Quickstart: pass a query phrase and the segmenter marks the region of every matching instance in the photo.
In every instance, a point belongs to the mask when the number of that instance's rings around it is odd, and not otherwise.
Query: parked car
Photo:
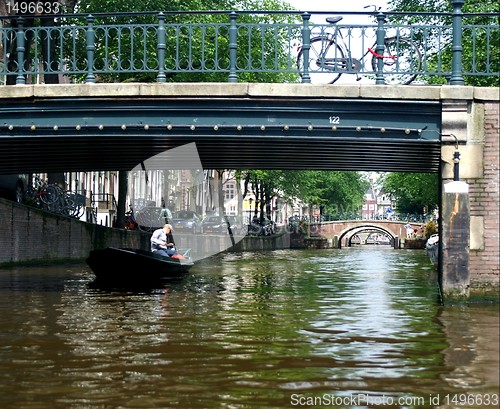
[[[23,202],[25,196],[25,192],[28,186],[28,175],[22,174],[10,174],[8,175],[0,175],[0,192],[1,196],[19,203]]]
[[[163,225],[167,223],[171,223],[172,215],[171,211],[166,208],[151,206],[145,206],[135,213],[135,221],[139,229],[145,231],[153,231],[159,228],[163,227]]]
[[[241,234],[242,226],[235,216],[208,216],[203,220],[202,225],[202,229],[203,233],[227,234],[230,228],[233,235]]]
[[[202,220],[202,231],[205,233],[209,233],[224,234],[228,232],[228,227],[225,219],[221,216],[209,216]]]
[[[202,221],[201,217],[197,213],[193,211],[178,211],[173,213],[172,218],[170,223],[172,224],[174,230],[173,233],[178,232],[190,232],[194,234],[203,232]]]

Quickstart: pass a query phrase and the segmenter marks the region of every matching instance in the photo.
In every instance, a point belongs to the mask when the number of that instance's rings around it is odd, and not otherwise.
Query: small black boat
[[[149,251],[131,248],[124,248],[108,247],[104,249],[94,250],[90,251],[89,256],[86,261],[96,276],[99,281],[112,282],[116,284],[133,282],[142,283],[157,281],[166,278],[172,278],[181,276],[189,271],[194,264],[190,258],[185,256],[188,252],[184,252],[179,258],[162,256]]]

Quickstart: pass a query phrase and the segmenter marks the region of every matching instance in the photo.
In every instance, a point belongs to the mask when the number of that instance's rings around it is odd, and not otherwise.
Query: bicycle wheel
[[[25,194],[26,202],[34,201],[37,192],[35,188],[31,186],[30,186],[26,189]]]
[[[309,72],[311,79],[311,83],[332,84],[338,80],[342,73],[346,71],[346,67],[347,61],[341,48],[331,40],[325,37],[315,37],[310,40],[309,59]],[[302,76],[305,64],[304,59],[303,50],[301,49],[297,57],[297,65],[300,75]]]
[[[75,195],[70,191],[64,192],[64,196],[61,201],[61,207],[59,211],[60,213],[70,217],[77,218],[79,219],[84,213],[85,209],[80,201],[76,200]]]
[[[393,56],[396,58],[384,58],[384,79],[386,84],[391,85],[406,85],[414,81],[421,69],[422,63],[422,56],[420,51],[416,45],[410,40],[398,37],[385,38],[384,56]],[[378,58],[374,55],[372,59],[372,67],[373,71],[377,72],[377,64]]]
[[[158,207],[145,207],[136,212],[136,221],[138,225],[139,230],[147,232],[152,232],[157,229],[163,226],[165,223],[161,216],[162,209]]]
[[[56,186],[51,184],[44,185],[40,192],[40,198],[43,203],[49,205],[54,203],[59,200],[60,196],[60,190]]]

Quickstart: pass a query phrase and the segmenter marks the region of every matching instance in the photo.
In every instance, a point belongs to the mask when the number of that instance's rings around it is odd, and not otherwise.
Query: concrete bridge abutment
[[[441,246],[440,251],[439,280],[444,302],[451,302],[467,299],[489,297],[491,293],[498,300],[499,284],[500,242],[499,237],[500,226],[499,179],[500,126],[499,121],[499,88],[445,87],[443,91],[442,144],[441,154],[442,168],[441,174],[442,196],[440,219],[440,232]]]

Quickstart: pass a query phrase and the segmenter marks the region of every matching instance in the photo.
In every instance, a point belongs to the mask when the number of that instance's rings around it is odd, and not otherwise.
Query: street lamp
[[[453,157],[453,172],[454,176],[453,179],[454,181],[458,181],[460,180],[459,176],[459,172],[460,154],[459,149],[458,138],[453,134],[442,134],[442,136],[450,136],[454,138],[455,142],[455,151]]]

